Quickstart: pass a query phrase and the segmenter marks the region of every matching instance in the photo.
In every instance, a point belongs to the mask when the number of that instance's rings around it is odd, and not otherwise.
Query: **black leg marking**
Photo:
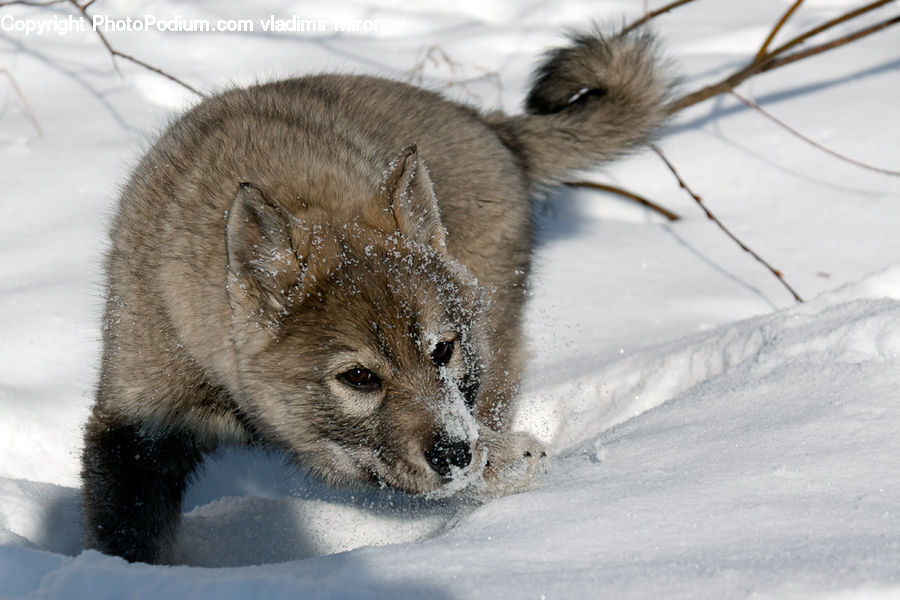
[[[164,561],[173,541],[180,517],[182,498],[189,478],[202,460],[203,452],[190,433],[166,431],[149,432],[130,424],[104,424],[94,420],[88,427],[82,469],[86,545],[106,553],[120,556],[132,562],[137,561],[152,563]]]

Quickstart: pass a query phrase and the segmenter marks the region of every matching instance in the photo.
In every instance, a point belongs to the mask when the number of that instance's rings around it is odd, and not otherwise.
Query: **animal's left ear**
[[[412,144],[403,149],[389,164],[385,171],[382,187],[382,197],[383,205],[392,211],[398,229],[402,235],[441,251],[446,250],[446,232],[441,221],[436,197],[433,190],[433,185],[427,169],[417,150],[416,144]]]

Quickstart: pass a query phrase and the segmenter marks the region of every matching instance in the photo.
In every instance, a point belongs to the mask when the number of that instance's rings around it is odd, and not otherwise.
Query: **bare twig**
[[[10,0],[8,1],[0,2],[0,8],[13,5],[20,5],[38,7],[44,7],[65,2],[67,0]]]
[[[479,95],[471,90],[467,85],[480,81],[489,81],[497,90],[497,104],[501,106],[503,89],[499,73],[474,64],[464,64],[453,58],[439,44],[419,48],[415,65],[408,71],[406,81],[414,85],[424,84],[426,67],[430,62],[435,68],[439,68],[442,63],[448,66],[452,77],[445,85],[448,90],[456,87],[472,100],[478,101],[482,100]],[[469,68],[479,74],[473,77],[469,75]]]
[[[95,29],[95,31],[101,41],[111,55],[113,64],[117,72],[121,74],[115,59],[119,57],[165,77],[197,95],[201,97],[206,97],[203,93],[176,77],[135,57],[115,49],[109,42],[105,35],[99,29]],[[83,4],[79,4],[77,0],[69,0],[69,3],[73,6],[89,21],[92,19],[86,10],[93,4],[94,0],[89,0]]]
[[[775,25],[760,48],[756,56],[755,60],[758,60],[765,56],[770,45],[779,31],[789,19],[804,0],[795,0],[794,4],[786,11]]]
[[[875,1],[843,14],[807,31],[772,51],[769,56],[778,55],[816,35],[859,16],[893,2],[895,0],[877,0]]]
[[[839,159],[859,167],[885,174],[896,176],[900,176],[900,171],[891,170],[882,168],[858,161],[830,149],[806,136],[779,119],[751,100],[733,90],[729,93],[747,106],[755,110],[774,123],[800,139],[817,148]]]
[[[624,28],[621,33],[624,34],[629,32],[643,25],[649,21],[660,15],[670,11],[680,6],[693,1],[694,0],[676,0],[656,10],[647,13],[641,18],[633,22]]]
[[[43,136],[43,131],[38,121],[36,116],[27,99],[10,72],[4,68],[0,69],[0,73],[6,76],[24,108],[26,113],[33,124],[39,135]]]
[[[895,0],[878,0],[864,5],[801,33],[775,49],[769,50],[775,38],[804,0],[795,0],[775,24],[754,57],[747,65],[718,82],[687,94],[670,104],[668,113],[673,114],[683,109],[723,93],[730,92],[737,98],[801,139],[834,156],[858,166],[889,175],[900,175],[897,171],[876,167],[851,159],[829,149],[808,138],[779,120],[754,103],[733,91],[736,87],[752,76],[779,68],[803,59],[844,45],[900,23],[900,14],[824,43],[790,53],[787,52],[817,35],[890,3]],[[700,196],[689,187],[674,166],[658,148],[650,145],[673,174],[681,187],[690,195],[712,221],[741,248],[771,272],[799,303],[803,301],[797,292],[789,285],[780,271],[771,265],[732,233],[707,207]],[[655,11],[650,12],[625,28],[624,32],[630,31],[646,23],[657,16],[687,3],[692,0],[682,0],[670,3]],[[615,189],[610,191],[639,201],[644,200],[630,191]],[[585,185],[584,181],[576,185]]]
[[[678,181],[679,186],[689,194],[706,214],[707,218],[711,220],[730,238],[742,249],[767,268],[781,283],[792,295],[797,302],[803,302],[803,300],[799,295],[787,282],[781,272],[765,260],[743,242],[728,229],[710,210],[704,203],[701,197],[688,186],[674,166],[661,151],[658,147],[651,145],[652,149],[663,161]]]
[[[677,221],[681,219],[679,215],[654,202],[628,190],[616,186],[588,181],[579,181],[575,182],[566,182],[565,185],[573,187],[585,187],[600,190],[619,195],[645,206],[650,209],[660,214],[670,221]]]
[[[768,62],[760,72],[764,72],[772,70],[811,56],[839,47],[887,28],[900,23],[900,14],[893,17],[829,42],[800,51],[794,53],[779,59]]]
[[[879,1],[845,14],[798,36],[780,47],[752,60],[749,64],[719,82],[707,86],[684,96],[670,104],[669,113],[673,114],[688,107],[723,93],[731,91],[747,79],[755,75],[776,69],[801,59],[833,49],[897,24],[900,20],[900,15],[894,17],[823,44],[783,56],[784,52],[809,37],[866,12],[873,10],[892,0],[879,0]]]
[[[779,68],[803,59],[844,45],[900,23],[900,14],[846,35],[805,49],[788,52],[811,38],[862,15],[893,2],[895,0],[876,0],[823,23],[796,36],[774,49],[770,49],[777,35],[804,1],[795,0],[774,25],[754,57],[748,64],[720,81],[685,95],[669,105],[668,109],[671,114],[723,93],[730,92],[741,101],[798,137],[840,159],[871,170],[892,175],[900,175],[900,172],[874,167],[839,154],[806,137],[779,120],[751,101],[736,93],[734,89],[750,77]],[[691,196],[704,212],[728,237],[776,276],[798,302],[804,301],[785,280],[783,275],[733,234],[706,206],[701,197],[688,186],[674,166],[658,148],[650,146],[674,175],[680,186]],[[200,96],[205,95],[173,75],[113,47],[101,30],[95,31],[110,55],[115,69],[119,72],[117,56],[165,77]],[[410,79],[424,80],[424,71],[427,61],[435,64],[446,63],[454,75],[465,67],[452,59],[439,46],[431,46],[425,50],[410,74]],[[677,215],[637,194],[615,186],[585,181],[567,184],[602,190],[628,198],[656,211],[673,221],[679,219]],[[88,9],[96,0],[0,0],[0,7],[12,5],[45,6],[66,2],[70,4],[87,19],[91,20]],[[648,13],[646,0],[643,4],[645,15],[625,27],[623,33],[630,32],[659,16],[694,0],[676,0]],[[0,69],[9,79],[36,128],[41,131],[33,112],[12,77],[7,71]],[[499,78],[496,73],[481,69],[482,75],[469,80],[496,79],[499,89]],[[463,91],[471,95],[464,82],[460,85]]]

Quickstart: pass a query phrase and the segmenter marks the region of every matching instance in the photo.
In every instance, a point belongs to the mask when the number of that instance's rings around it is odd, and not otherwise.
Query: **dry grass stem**
[[[0,74],[5,75],[19,99],[27,115],[31,121],[39,135],[43,136],[43,131],[31,106],[23,92],[10,72],[5,68],[0,70]]]
[[[503,89],[499,73],[473,64],[464,64],[451,57],[440,45],[425,46],[418,50],[415,64],[407,73],[406,81],[412,85],[421,86],[425,83],[426,69],[429,63],[435,68],[440,68],[441,64],[445,64],[449,68],[451,77],[444,85],[445,89],[457,88],[471,101],[478,102],[482,100],[479,95],[471,90],[469,85],[480,81],[489,81],[497,91],[497,106],[501,106]],[[469,74],[469,69],[478,73],[474,77]]]

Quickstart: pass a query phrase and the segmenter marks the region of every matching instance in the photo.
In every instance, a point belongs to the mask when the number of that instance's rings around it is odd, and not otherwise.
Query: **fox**
[[[652,32],[607,32],[597,28],[571,34],[567,44],[547,52],[534,71],[522,114],[483,111],[400,81],[366,75],[324,73],[230,89],[204,99],[169,126],[142,157],[121,192],[110,229],[100,369],[93,409],[85,426],[81,476],[85,546],[133,562],[168,563],[177,533],[183,496],[207,456],[230,444],[258,446],[278,452],[330,485],[382,485],[415,495],[465,494],[484,500],[534,487],[546,463],[547,448],[530,433],[509,430],[520,382],[526,368],[522,324],[533,245],[534,199],[572,174],[616,158],[649,141],[665,120],[672,81]]]

